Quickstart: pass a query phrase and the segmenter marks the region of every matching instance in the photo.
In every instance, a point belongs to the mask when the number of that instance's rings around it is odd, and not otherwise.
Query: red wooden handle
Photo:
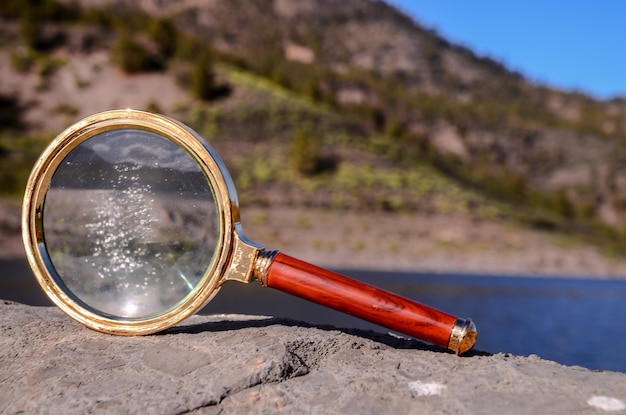
[[[445,313],[394,294],[279,253],[275,258],[268,270],[266,284],[270,287],[363,319],[401,333],[447,348],[449,344],[452,331],[458,319]]]

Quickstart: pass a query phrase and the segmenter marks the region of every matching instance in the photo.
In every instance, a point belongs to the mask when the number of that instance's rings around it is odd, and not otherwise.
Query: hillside
[[[621,162],[626,156],[626,100],[600,102],[580,94],[560,91],[534,84],[499,63],[452,44],[381,1],[359,0],[230,0],[86,0],[76,1],[33,0],[25,2],[7,1],[0,6],[0,72],[0,146],[2,193],[10,198],[20,194],[31,165],[47,141],[72,122],[91,113],[112,108],[131,107],[165,113],[191,125],[212,142],[233,173],[243,206],[333,210],[365,215],[375,212],[463,217],[468,223],[498,221],[565,234],[603,246],[621,256],[626,216],[626,171]]]

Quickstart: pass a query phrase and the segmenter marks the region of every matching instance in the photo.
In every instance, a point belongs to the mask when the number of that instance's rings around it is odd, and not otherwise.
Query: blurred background
[[[328,0],[133,1],[129,0],[5,0],[0,5],[0,298],[38,305],[46,304],[23,257],[20,236],[19,202],[31,167],[50,139],[77,120],[98,111],[129,107],[162,113],[186,123],[205,137],[224,159],[235,180],[240,199],[244,229],[253,240],[311,262],[337,270],[464,317],[475,317],[480,333],[478,349],[538,356],[597,369],[626,371],[626,358],[616,352],[626,347],[626,132],[626,91],[618,46],[617,10],[598,9],[598,16],[576,4],[511,8],[485,1],[480,7],[446,2],[427,4],[412,1]],[[211,303],[205,312],[243,312],[286,316],[314,323],[378,329],[256,287],[236,287]]]

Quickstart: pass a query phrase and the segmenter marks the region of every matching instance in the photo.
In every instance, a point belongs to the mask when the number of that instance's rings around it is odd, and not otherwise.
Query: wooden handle
[[[401,333],[447,348],[449,347],[452,332],[459,319],[445,313],[397,295],[304,262],[279,253],[270,266],[267,275],[267,286],[363,319]]]

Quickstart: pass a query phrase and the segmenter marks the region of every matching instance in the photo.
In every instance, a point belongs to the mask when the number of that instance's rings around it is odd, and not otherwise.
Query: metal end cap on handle
[[[457,320],[451,332],[448,348],[453,351],[458,355],[460,355],[472,349],[476,342],[477,338],[477,330],[475,325],[471,319],[457,319]]]

